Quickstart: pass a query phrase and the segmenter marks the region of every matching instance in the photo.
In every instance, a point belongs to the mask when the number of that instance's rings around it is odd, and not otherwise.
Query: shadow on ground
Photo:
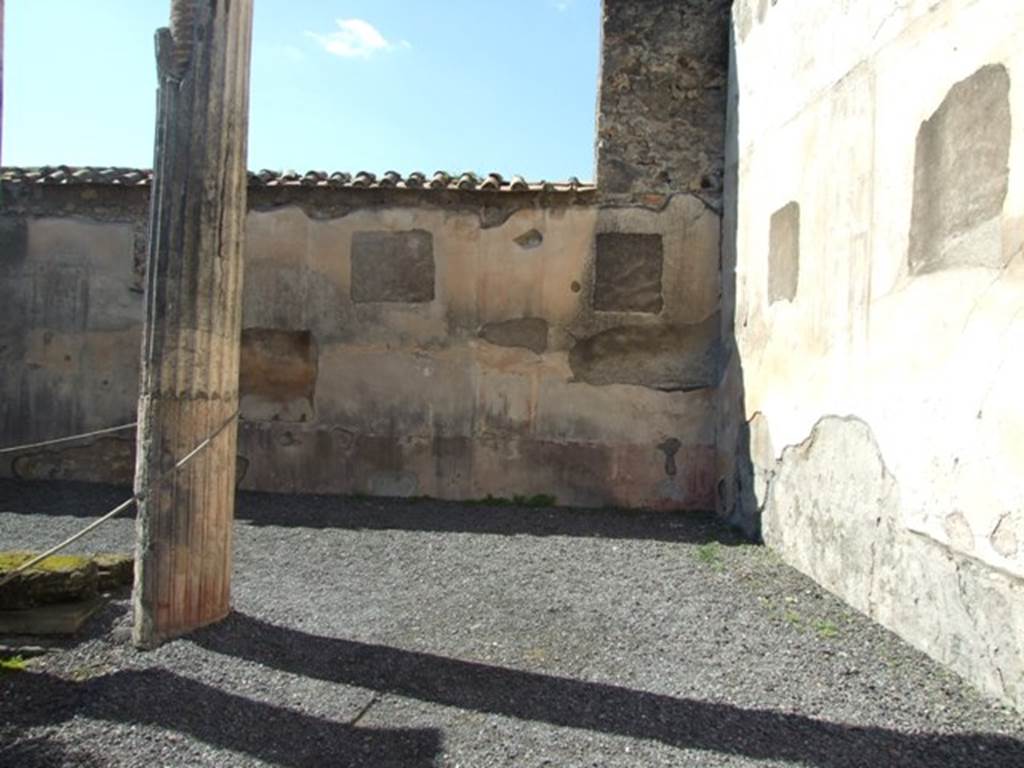
[[[238,657],[289,673],[468,710],[641,739],[653,740],[675,747],[831,768],[871,765],[1000,766],[1020,766],[1024,742],[999,735],[905,733],[884,728],[850,726],[782,712],[738,708],[730,705],[656,694],[617,686],[544,675],[378,645],[313,635],[236,613],[219,625],[196,634],[192,639],[207,650]]]
[[[99,758],[70,750],[67,746],[54,739],[47,737],[38,737],[22,740],[4,747],[5,740],[2,728],[0,728],[0,765],[13,766],[20,768],[52,768],[56,766],[75,766],[75,768],[102,768],[103,764]]]
[[[512,536],[518,535],[647,540],[680,543],[717,542],[726,545],[746,544],[746,540],[720,522],[713,513],[680,513],[603,509],[547,508],[520,507],[479,502],[446,502],[435,500],[358,499],[338,496],[291,495],[243,492],[237,495],[236,518],[251,525],[352,530],[396,530]],[[33,482],[0,480],[0,513],[97,517],[129,496],[130,489],[71,482]],[[18,497],[32,497],[32,509],[23,507]]]
[[[53,727],[76,716],[114,723],[154,726],[182,734],[210,746],[250,755],[270,764],[298,768],[317,765],[421,767],[434,766],[442,747],[442,734],[434,729],[379,729],[356,727],[238,696],[167,671],[166,670],[120,671],[79,683],[44,674],[23,673],[6,683],[22,700],[48,701],[48,707],[33,707],[31,718],[20,716],[17,711],[5,713],[5,726],[21,729],[39,726]],[[103,764],[95,754],[68,754],[67,747],[42,737],[17,743],[8,752],[0,747],[0,764],[22,766],[82,765]]]

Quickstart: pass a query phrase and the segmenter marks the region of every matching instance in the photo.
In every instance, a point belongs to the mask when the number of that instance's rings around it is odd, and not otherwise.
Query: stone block
[[[663,306],[662,290],[663,254],[662,237],[657,234],[607,232],[598,234],[596,238],[596,271],[594,293],[594,309],[600,311],[659,313]]]
[[[435,265],[432,234],[424,230],[411,230],[402,232],[378,231],[355,232],[352,238],[352,259],[351,296],[354,303],[383,302],[420,303],[433,301],[435,294]]]
[[[134,579],[134,559],[131,555],[109,554],[101,554],[91,558],[97,567],[97,587],[102,592],[110,591],[127,586],[132,586]]]
[[[25,610],[0,612],[0,635],[24,635],[39,636],[72,635],[77,633],[89,618],[102,608],[106,601],[101,597],[93,597],[81,601],[41,606]]]
[[[93,560],[81,556],[55,555],[13,577],[11,581],[0,587],[0,611],[23,610],[49,604],[72,602],[89,599],[96,595],[98,586],[98,566]],[[0,577],[33,558],[36,553],[5,553],[0,556]]]

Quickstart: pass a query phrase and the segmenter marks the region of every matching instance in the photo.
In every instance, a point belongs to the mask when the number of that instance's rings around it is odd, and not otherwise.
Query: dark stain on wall
[[[569,363],[576,381],[597,385],[632,384],[664,391],[686,391],[715,386],[717,382],[720,318],[717,313],[700,323],[687,325],[644,325],[620,326],[603,331],[580,341],[570,350]]]
[[[594,309],[599,311],[659,313],[663,307],[662,286],[663,258],[663,247],[661,235],[655,234],[644,234],[609,232],[596,235],[596,249],[594,299]]]
[[[0,269],[7,265],[23,261],[27,254],[27,223],[23,217],[0,217]]]
[[[665,471],[667,476],[673,477],[679,472],[676,463],[676,455],[683,444],[676,438],[668,438],[656,447],[665,455]]]
[[[382,231],[356,232],[352,238],[352,258],[351,293],[353,302],[386,302],[419,303],[433,301],[435,293],[435,268],[432,234],[425,230],[412,230],[401,232]]]
[[[485,324],[479,332],[480,337],[492,344],[508,347],[520,347],[528,349],[538,354],[545,352],[548,346],[548,322],[541,318],[518,318],[510,320]]]
[[[1008,165],[1011,130],[1011,116],[1009,100],[1010,79],[1005,66],[994,64],[984,67],[952,87],[935,113],[921,125],[916,142],[914,189],[909,249],[909,267],[912,275],[958,266],[1002,267],[1004,263],[999,222],[1008,188]]]
[[[249,328],[242,331],[239,390],[241,398],[258,398],[263,401],[283,405],[298,400],[306,401],[311,409],[314,402],[318,367],[318,356],[315,342],[311,332],[305,329],[301,331],[259,328]]]
[[[49,262],[32,274],[32,293],[31,308],[27,320],[35,326],[53,331],[82,331],[88,326],[90,286],[88,271],[85,267]]]
[[[526,232],[513,239],[515,243],[525,250],[529,250],[539,247],[543,242],[543,234],[536,229],[531,229]]]
[[[769,302],[791,301],[795,298],[798,286],[799,264],[800,206],[795,202],[790,202],[774,213],[770,219],[768,288]]]
[[[70,480],[128,485],[133,482],[135,466],[134,439],[119,437],[102,437],[87,443],[45,449],[20,455],[12,462],[11,471],[15,477],[22,480]]]

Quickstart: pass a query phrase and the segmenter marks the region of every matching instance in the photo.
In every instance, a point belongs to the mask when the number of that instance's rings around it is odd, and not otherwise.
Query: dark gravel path
[[[129,604],[120,598],[90,624],[86,638],[30,662],[30,671],[0,676],[0,765],[9,766],[553,766],[1024,766],[1024,719],[984,699],[935,664],[847,608],[759,547],[743,544],[709,517],[553,510],[244,494],[239,497],[234,615],[219,625],[146,654],[128,646]],[[124,498],[123,490],[68,484],[22,485],[0,480],[0,548],[41,548]],[[130,550],[134,522],[122,519],[84,542],[83,551]]]

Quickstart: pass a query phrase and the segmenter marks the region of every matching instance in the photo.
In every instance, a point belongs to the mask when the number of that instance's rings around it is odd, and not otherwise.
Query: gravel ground
[[[768,550],[743,543],[708,516],[526,509],[497,506],[241,494],[236,529],[235,612],[221,624],[144,654],[127,644],[131,616],[125,595],[113,600],[78,639],[31,661],[28,671],[0,676],[0,765],[6,766],[545,766],[1024,766],[1024,719],[978,695],[962,682],[779,562]],[[0,548],[42,548],[125,497],[124,490],[72,484],[20,484],[0,480]],[[117,520],[84,542],[80,551],[129,551],[134,521]]]

